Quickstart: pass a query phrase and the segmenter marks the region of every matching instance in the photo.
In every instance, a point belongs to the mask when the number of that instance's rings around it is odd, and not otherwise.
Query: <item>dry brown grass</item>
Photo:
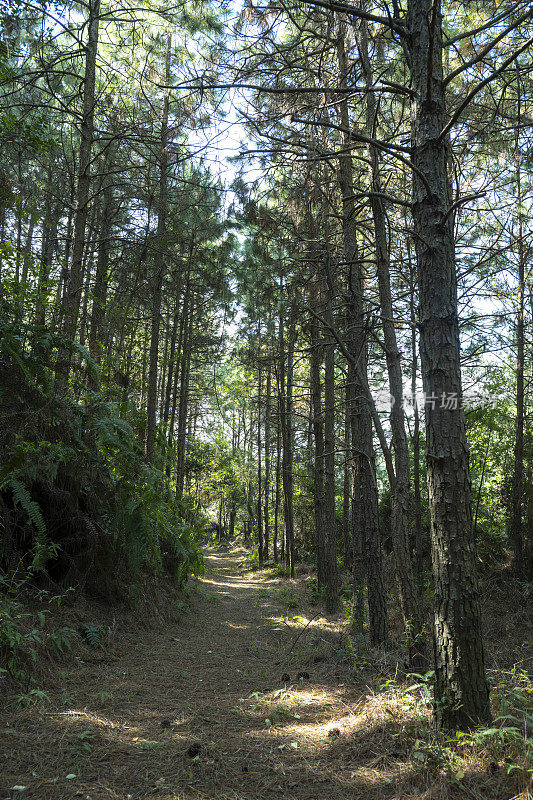
[[[244,550],[207,553],[207,574],[197,582],[189,600],[190,611],[177,623],[160,614],[113,617],[113,612],[102,608],[98,618],[110,626],[109,641],[101,652],[79,646],[74,658],[46,666],[38,678],[49,699],[22,710],[10,699],[1,717],[0,798],[38,800],[99,800],[149,798],[156,800],[258,800],[264,798],[292,798],[300,800],[460,800],[508,800],[518,796],[518,785],[489,749],[463,747],[452,764],[449,755],[433,759],[443,741],[431,729],[430,713],[419,690],[406,691],[404,677],[380,690],[402,659],[402,651],[368,652],[357,670],[345,646],[347,629],[340,617],[325,617],[309,603],[308,572],[293,581],[274,577],[268,572],[249,573]],[[503,630],[498,629],[498,638],[489,637],[491,665],[501,675],[515,662]],[[76,627],[95,607],[65,609],[61,623]],[[499,608],[494,590],[485,605],[488,614]],[[415,756],[417,739],[424,742],[423,760]],[[515,623],[520,632],[524,620],[519,609]],[[300,671],[310,675],[298,680]]]

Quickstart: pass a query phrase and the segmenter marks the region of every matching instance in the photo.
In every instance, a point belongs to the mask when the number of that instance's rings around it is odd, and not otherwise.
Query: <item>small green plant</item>
[[[46,646],[58,657],[59,657],[71,652],[72,648],[71,640],[76,637],[76,633],[73,629],[66,627],[60,627],[49,633],[46,639]]]
[[[101,707],[105,707],[111,705],[114,699],[113,695],[110,691],[101,690],[93,695],[96,701]]]
[[[295,609],[299,607],[299,602],[297,598],[289,587],[283,587],[279,592],[280,599],[287,608],[288,609]]]
[[[137,743],[137,747],[141,750],[145,751],[156,750],[163,747],[164,743],[157,741],[147,741],[149,740]]]
[[[311,578],[307,584],[310,594],[310,600],[313,605],[317,605],[325,600],[325,587],[319,587],[317,578]]]
[[[343,640],[343,646],[350,664],[353,672],[358,675],[364,671],[368,666],[369,662],[369,649],[367,637],[360,635],[352,635]]]
[[[49,703],[50,699],[48,695],[45,691],[37,689],[33,689],[26,693],[17,695],[15,699],[17,704],[22,708],[26,708],[39,702],[44,702]]]
[[[270,574],[271,572],[272,577],[286,578],[290,578],[290,567],[282,563],[278,563],[270,569]]]
[[[92,741],[94,734],[89,730],[85,730],[77,734],[70,736],[68,740],[68,746],[71,754],[77,757],[86,756],[92,752]]]
[[[2,670],[18,683],[29,685],[29,679],[28,667],[37,660],[37,648],[42,642],[42,636],[38,629],[34,628],[28,629],[28,623],[31,623],[31,615],[24,610],[22,604],[10,597],[0,596],[0,664],[5,665]]]
[[[103,636],[108,632],[107,626],[102,626],[88,623],[84,623],[79,626],[79,633],[83,640],[91,647],[95,649],[101,648]]]

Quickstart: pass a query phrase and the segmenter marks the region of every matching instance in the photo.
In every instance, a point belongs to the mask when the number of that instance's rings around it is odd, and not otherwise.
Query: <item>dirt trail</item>
[[[55,686],[45,686],[51,701],[3,715],[1,722],[0,799],[27,798],[38,800],[81,798],[88,800],[152,798],[159,800],[253,800],[273,798],[362,800],[427,797],[427,779],[414,772],[400,734],[401,729],[372,694],[354,681],[353,662],[345,656],[337,620],[315,617],[319,608],[311,606],[304,576],[294,582],[244,570],[243,550],[209,552],[206,556],[207,571],[190,594],[190,609],[178,623],[137,630],[120,630],[105,651],[86,653],[76,663],[64,662]]]

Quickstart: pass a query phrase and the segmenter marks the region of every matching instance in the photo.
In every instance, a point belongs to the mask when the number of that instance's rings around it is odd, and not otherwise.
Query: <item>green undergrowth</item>
[[[197,543],[203,532],[203,521],[185,502],[176,503],[175,493],[163,469],[167,445],[161,430],[153,466],[145,462],[141,443],[142,417],[130,402],[114,400],[98,390],[98,368],[84,348],[53,335],[37,325],[25,326],[18,318],[16,306],[5,303],[0,307],[0,529],[0,576],[10,576],[9,591],[0,584],[0,643],[4,668],[16,673],[14,664],[25,651],[31,659],[33,632],[17,639],[17,625],[23,613],[11,589],[24,586],[25,593],[45,588],[61,591],[70,586],[95,598],[134,602],[148,576],[170,575],[179,592],[192,571],[202,571],[202,557]],[[61,384],[56,375],[57,355],[68,350],[72,365],[68,385]],[[66,640],[57,646],[68,647]]]
[[[453,783],[460,783],[479,768],[480,763],[488,765],[491,772],[505,775],[515,792],[533,788],[533,680],[525,670],[516,667],[509,671],[494,673],[492,680],[491,697],[493,720],[489,726],[476,727],[468,731],[449,732],[436,730],[431,712],[433,700],[432,685],[433,673],[407,676],[411,682],[407,686],[392,679],[385,682],[375,697],[376,707],[382,717],[393,723],[395,739],[410,751],[411,760],[417,770],[444,775]]]
[[[58,610],[64,601],[70,598],[71,590],[55,595],[45,590],[30,591],[28,579],[20,581],[0,576],[0,677],[3,682],[7,679],[23,693],[16,695],[16,701],[22,708],[47,699],[46,693],[36,687],[33,674],[37,665],[42,666],[45,661],[56,661],[71,655],[74,641],[83,641],[83,631],[74,629],[67,625],[56,625]],[[95,639],[92,643],[86,640],[91,646],[95,646]]]

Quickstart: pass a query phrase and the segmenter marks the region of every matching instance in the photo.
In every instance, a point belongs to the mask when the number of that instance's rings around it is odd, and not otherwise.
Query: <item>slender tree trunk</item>
[[[423,622],[414,579],[409,544],[410,461],[404,414],[403,379],[400,351],[397,342],[391,290],[390,267],[385,209],[382,194],[379,153],[375,146],[369,145],[371,167],[371,205],[374,229],[379,298],[391,403],[390,421],[395,465],[394,483],[391,487],[391,530],[397,583],[412,668],[421,671],[425,662],[422,632]],[[377,103],[372,87],[374,82],[368,51],[367,22],[361,19],[357,37],[366,88],[365,100],[366,122],[366,133],[369,138],[374,137],[377,111]],[[339,36],[340,61],[346,75],[346,57],[344,53],[344,36]]]
[[[178,415],[178,426],[176,438],[177,455],[176,464],[176,496],[178,501],[182,500],[183,493],[185,469],[186,441],[186,426],[189,400],[190,370],[191,354],[192,352],[191,343],[194,315],[194,296],[191,301],[189,315],[184,332],[182,354]]]
[[[101,363],[103,345],[102,340],[106,312],[109,260],[113,219],[113,188],[110,181],[107,177],[103,194],[99,226],[99,245],[93,291],[92,305],[90,321],[89,350],[94,360],[99,364]]]
[[[257,528],[257,536],[259,565],[263,566],[264,554],[263,523],[262,492],[262,439],[261,435],[262,377],[261,356],[259,352],[258,383],[257,425]],[[258,343],[260,349],[261,338],[259,332]]]
[[[25,285],[27,284],[29,271],[32,258],[32,252],[33,236],[35,224],[35,218],[32,214],[29,221],[24,248],[22,267],[22,278],[23,290],[25,294]]]
[[[387,603],[383,575],[383,563],[378,518],[378,498],[375,471],[371,413],[368,396],[367,369],[367,347],[364,314],[364,277],[358,252],[356,211],[354,202],[353,167],[350,146],[349,121],[346,100],[342,100],[340,106],[342,126],[345,130],[344,139],[345,152],[339,158],[339,185],[342,196],[342,217],[344,258],[348,275],[348,284],[350,295],[351,333],[349,345],[353,362],[359,367],[350,371],[353,382],[353,402],[352,413],[355,417],[352,429],[352,443],[355,465],[355,483],[354,496],[361,504],[360,512],[354,515],[361,526],[361,532],[353,531],[355,544],[359,547],[357,537],[361,536],[367,584],[370,638],[373,645],[383,645],[388,639]],[[356,549],[353,560],[357,569],[359,554]]]
[[[156,423],[158,368],[161,308],[162,300],[162,287],[165,268],[165,246],[168,191],[168,149],[169,90],[165,88],[161,121],[160,173],[158,207],[158,218],[154,257],[154,268],[153,273],[151,331],[147,398],[147,411],[145,437],[145,457],[147,462],[151,463],[154,455]],[[169,86],[170,74],[171,34],[167,34],[165,72],[165,86]]]
[[[172,329],[170,325],[171,309],[162,307],[161,314],[164,329],[162,335],[164,342],[162,362],[159,369],[157,392],[159,402],[158,415],[160,420],[163,420],[165,400],[167,376],[171,370],[169,359],[169,351],[172,335]]]
[[[181,296],[181,286],[177,289],[175,301],[172,328],[170,336],[170,347],[168,371],[164,396],[164,402],[162,416],[163,422],[163,426],[166,432],[169,419],[172,395],[172,389],[177,371],[176,346],[178,339],[178,327],[180,318],[179,309],[179,303]]]
[[[266,387],[265,404],[265,440],[264,444],[265,458],[265,471],[264,482],[265,486],[264,493],[264,541],[263,554],[266,561],[269,557],[270,541],[270,519],[269,521],[270,509],[269,505],[270,497],[270,473],[271,463],[270,459],[271,437],[270,423],[271,407],[271,372],[270,363],[267,366]]]
[[[322,388],[320,370],[321,370],[322,348],[318,326],[314,318],[310,324],[311,338],[310,369],[311,404],[314,442],[313,490],[313,501],[316,537],[317,563],[317,577],[318,587],[322,588],[326,584],[325,563],[325,530],[324,509],[325,505],[324,490],[324,419],[322,409]]]
[[[515,576],[520,579],[524,579],[524,546],[522,525],[523,507],[524,463],[524,358],[525,342],[524,331],[525,285],[524,213],[522,195],[521,156],[519,142],[519,128],[518,123],[515,130],[516,179],[518,226],[517,236],[518,250],[518,278],[516,320],[515,324],[516,336],[516,407],[514,453],[509,528],[508,533],[512,554],[512,569]],[[517,120],[521,120],[521,89],[519,72],[517,67]]]
[[[280,496],[281,461],[281,440],[279,419],[279,415],[276,428],[276,465],[275,488],[274,513],[273,553],[275,563],[278,563],[278,532],[279,518]]]
[[[352,467],[351,472],[351,528],[352,550],[353,600],[352,625],[355,635],[363,636],[365,615],[364,611],[365,593],[365,526],[364,521],[365,505],[361,496],[362,486],[361,454],[357,451],[357,445],[361,439],[359,429],[359,416],[357,412],[359,403],[356,397],[356,382],[354,365],[349,362],[347,376],[351,447],[350,458]]]
[[[52,262],[55,253],[57,249],[57,239],[59,219],[61,212],[61,207],[57,202],[52,206],[50,198],[47,202],[45,216],[43,221],[42,236],[42,244],[40,257],[38,283],[37,290],[36,323],[39,325],[44,326],[46,322],[46,290],[49,279]],[[50,184],[52,179],[50,170],[49,175]]]
[[[292,420],[293,388],[294,319],[291,307],[287,337],[287,351],[285,355],[284,328],[283,311],[280,316],[280,349],[281,353],[280,368],[280,405],[283,453],[282,458],[282,478],[284,505],[284,528],[285,532],[284,549],[285,561],[289,564],[291,577],[294,577],[294,527],[293,504],[293,443]]]
[[[424,556],[424,545],[422,529],[422,507],[420,473],[420,413],[417,398],[417,384],[418,368],[416,322],[415,299],[415,288],[416,277],[412,266],[411,251],[409,240],[407,240],[407,249],[411,284],[410,301],[411,339],[411,392],[413,408],[413,431],[412,438],[413,460],[413,492],[414,514],[414,539],[416,571],[420,594],[425,588],[426,560]]]
[[[461,401],[461,377],[454,232],[448,171],[450,148],[448,137],[441,135],[447,120],[442,61],[442,17],[440,0],[409,0],[407,18],[407,47],[413,94],[411,101],[413,179],[413,221],[418,270],[421,368],[426,399],[426,455],[432,541],[432,554],[435,590],[435,693],[437,722],[445,728],[459,728],[490,720],[489,694],[485,671],[471,502],[471,489],[464,412]]]
[[[351,460],[349,455],[351,447],[350,422],[350,405],[349,388],[347,383],[345,388],[344,409],[343,472],[343,488],[342,521],[343,559],[345,569],[351,568],[353,553],[351,530],[350,505],[351,495],[351,473],[350,466]]]
[[[337,547],[336,542],[335,502],[336,495],[335,486],[335,353],[333,341],[331,340],[325,344],[324,364],[325,368],[324,375],[324,513],[325,543],[325,568],[326,608],[327,612],[334,612],[338,605]],[[329,291],[326,312],[326,319],[329,324],[333,325],[333,318],[331,309],[332,297]]]
[[[180,319],[179,335],[177,347],[177,355],[172,394],[172,403],[168,433],[168,439],[169,445],[174,434],[175,419],[178,395],[178,386],[181,372],[181,368],[183,357],[183,346],[186,328],[188,323],[189,315],[190,291],[190,270],[187,273],[186,283]]]
[[[88,0],[88,17],[87,24],[88,38],[85,48],[85,66],[83,82],[83,103],[77,181],[73,222],[73,230],[68,279],[64,301],[64,334],[72,340],[76,335],[83,283],[83,268],[86,237],[86,229],[91,179],[91,158],[94,136],[94,118],[97,54],[99,30],[100,0]],[[68,371],[69,363],[68,353],[63,353],[58,365],[61,371]]]

